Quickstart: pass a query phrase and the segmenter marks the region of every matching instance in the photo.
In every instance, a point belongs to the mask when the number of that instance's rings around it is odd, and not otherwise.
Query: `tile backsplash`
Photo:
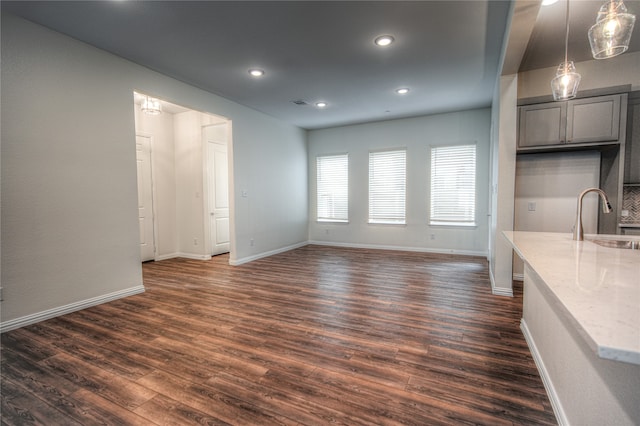
[[[621,223],[633,223],[635,224],[640,223],[640,186],[623,186],[623,205],[622,209],[628,211],[629,215],[626,217],[621,217]]]

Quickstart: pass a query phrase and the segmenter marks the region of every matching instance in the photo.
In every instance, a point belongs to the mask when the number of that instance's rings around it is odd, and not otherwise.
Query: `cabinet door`
[[[523,148],[564,144],[566,120],[565,119],[567,102],[557,102],[555,103],[540,104],[521,106],[519,109],[519,122],[518,147]]]
[[[640,183],[640,99],[629,100],[628,111],[628,127],[625,160],[625,183],[632,183],[636,184]]]
[[[598,142],[617,141],[619,137],[620,115],[620,95],[611,95],[609,96],[602,96],[595,98],[588,98],[569,101],[567,108],[567,143],[583,143]]]

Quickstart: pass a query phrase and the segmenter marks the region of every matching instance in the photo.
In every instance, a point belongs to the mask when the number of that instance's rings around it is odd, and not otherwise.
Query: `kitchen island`
[[[560,424],[597,425],[640,424],[640,250],[602,247],[589,239],[622,239],[640,241],[639,237],[619,236],[587,236],[584,241],[573,241],[570,234],[513,231],[503,232],[525,264],[523,314],[521,326],[541,375]]]

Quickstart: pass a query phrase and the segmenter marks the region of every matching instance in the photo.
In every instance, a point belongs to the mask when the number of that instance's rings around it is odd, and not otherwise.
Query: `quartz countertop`
[[[569,324],[575,328],[593,350],[602,358],[640,365],[640,250],[609,248],[594,244],[590,239],[610,239],[640,241],[640,237],[613,235],[585,235],[585,241],[573,241],[571,234],[514,231],[503,231],[504,235],[510,242],[518,254],[546,284],[550,298],[567,318]]]

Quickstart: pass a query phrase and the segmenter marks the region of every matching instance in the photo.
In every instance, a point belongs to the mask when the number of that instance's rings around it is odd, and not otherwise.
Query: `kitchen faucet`
[[[599,194],[602,200],[603,213],[610,213],[612,209],[611,205],[605,192],[598,188],[589,188],[583,191],[582,191],[578,198],[576,220],[573,233],[573,240],[580,241],[584,241],[584,234],[582,222],[582,204],[583,198],[587,193],[591,192],[595,192]]]

